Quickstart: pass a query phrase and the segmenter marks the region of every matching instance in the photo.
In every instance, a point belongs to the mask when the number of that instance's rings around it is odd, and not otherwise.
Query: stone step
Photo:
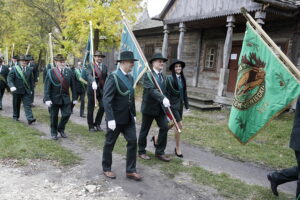
[[[193,108],[198,109],[203,111],[216,110],[221,110],[222,107],[220,105],[216,104],[209,104],[211,105],[204,104],[193,102],[189,102],[189,106]]]
[[[201,96],[195,95],[188,95],[189,102],[201,103],[207,105],[212,104],[214,103],[213,99]]]

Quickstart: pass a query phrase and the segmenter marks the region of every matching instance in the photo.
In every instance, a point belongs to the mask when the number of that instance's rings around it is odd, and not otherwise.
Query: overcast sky
[[[159,14],[161,12],[168,0],[148,0],[148,5],[148,10],[150,17],[152,17]],[[146,1],[147,1],[147,0],[144,0]]]

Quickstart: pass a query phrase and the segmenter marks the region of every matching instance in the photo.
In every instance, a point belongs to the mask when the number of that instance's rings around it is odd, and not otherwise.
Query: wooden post
[[[168,39],[169,29],[167,24],[165,24],[163,28],[164,29],[163,33],[164,33],[163,43],[162,50],[162,55],[167,58],[168,56]]]
[[[181,59],[182,55],[182,53],[184,45],[184,39],[185,25],[182,21],[179,25],[179,29],[180,33],[178,46],[177,53],[177,59]]]
[[[255,16],[256,21],[261,27],[266,23],[264,21],[266,17],[266,12],[262,11],[256,11]]]
[[[225,91],[227,87],[228,77],[228,66],[231,52],[232,48],[232,42],[233,30],[234,26],[235,18],[232,14],[231,16],[227,16],[227,32],[225,41],[224,45],[223,60],[223,66],[220,70],[219,80],[218,89],[218,96],[223,97],[221,96],[225,96]]]
[[[49,33],[49,51],[50,59],[50,63],[52,66],[53,67],[54,67],[53,52],[52,36],[52,33]]]

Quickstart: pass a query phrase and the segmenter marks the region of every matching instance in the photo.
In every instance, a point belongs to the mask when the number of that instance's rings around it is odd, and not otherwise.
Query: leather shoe
[[[56,136],[51,136],[51,139],[54,140],[58,140],[58,137]]]
[[[95,129],[98,131],[103,132],[104,131],[101,127],[100,125],[96,125]]]
[[[148,155],[144,154],[140,154],[139,157],[142,159],[146,160],[150,160],[151,159]]]
[[[180,158],[183,158],[183,154],[178,154],[176,148],[175,148],[174,152],[175,150],[175,155]]]
[[[160,160],[164,161],[165,162],[169,162],[171,160],[168,156],[164,155],[156,155],[156,157]]]
[[[278,196],[277,185],[278,187],[278,185],[273,178],[271,173],[267,175],[268,180],[269,180],[271,185],[271,189],[274,195],[277,196]]]
[[[30,125],[35,122],[36,122],[36,119],[35,118],[31,120],[28,120],[28,124]]]
[[[136,181],[141,181],[143,177],[139,174],[137,173],[126,173],[126,177],[130,179],[132,179]]]
[[[111,171],[103,171],[103,174],[107,177],[113,179],[117,178],[116,177],[116,175]]]
[[[86,118],[86,116],[84,115],[80,115],[81,118]]]
[[[60,134],[62,138],[67,138],[67,135],[63,132],[65,131],[59,131]]]
[[[96,129],[94,128],[89,128],[89,132],[96,132]]]
[[[2,107],[0,107],[0,110],[2,110]]]

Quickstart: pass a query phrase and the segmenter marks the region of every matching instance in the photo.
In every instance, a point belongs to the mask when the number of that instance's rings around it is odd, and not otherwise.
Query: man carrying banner
[[[139,151],[139,157],[148,161],[150,158],[146,153],[145,149],[147,145],[147,136],[149,132],[152,123],[154,119],[155,119],[159,128],[158,140],[157,141],[155,153],[156,157],[161,160],[166,162],[171,161],[169,157],[165,155],[165,150],[167,143],[167,134],[169,129],[167,117],[164,110],[164,107],[170,107],[170,103],[166,96],[166,78],[162,71],[165,66],[165,62],[169,59],[163,57],[161,53],[157,53],[150,59],[149,63],[152,64],[153,68],[152,72],[158,83],[163,93],[162,95],[158,89],[155,85],[150,72],[144,73],[143,83],[144,89],[143,94],[143,98],[141,107],[142,117],[142,123],[138,141]]]
[[[23,103],[24,109],[26,116],[29,125],[36,121],[36,120],[33,116],[31,106],[31,97],[34,83],[34,79],[31,68],[27,67],[29,61],[25,55],[19,57],[20,65],[15,65],[9,73],[7,79],[8,85],[13,95],[13,119],[17,121],[19,121],[20,114],[20,110],[21,100]]]
[[[78,62],[78,66],[76,68],[74,67],[71,68],[72,71],[74,76],[75,86],[75,92],[78,94],[75,96],[80,97],[80,117],[85,118],[86,116],[84,115],[85,97],[87,81],[82,78],[83,67],[82,66],[81,62]],[[72,105],[72,109],[71,110],[73,114],[73,109],[75,105],[73,103]]]
[[[297,163],[297,166],[281,170],[282,171],[276,171],[267,175],[268,179],[269,180],[271,185],[271,189],[274,195],[278,196],[278,194],[277,187],[282,184],[287,183],[285,182],[297,181],[296,199],[299,200],[300,198],[300,99],[299,97],[297,101],[296,108],[294,122],[290,140],[290,148],[294,150]]]
[[[120,61],[120,68],[110,74],[105,84],[103,94],[103,102],[106,115],[107,125],[107,129],[106,138],[103,150],[102,166],[104,175],[112,179],[117,178],[111,169],[112,161],[112,151],[119,134],[122,132],[127,142],[126,177],[139,182],[143,177],[136,172],[136,161],[137,143],[135,123],[136,121],[136,115],[134,91],[133,85],[134,83],[133,77],[129,74],[134,66],[134,61],[138,61],[134,57],[133,52],[129,51],[125,51],[120,54],[119,63]]]
[[[0,57],[0,110],[2,110],[2,99],[5,92],[5,90],[8,86],[7,85],[7,77],[9,72],[9,68],[5,65],[3,63],[4,58],[2,57]]]
[[[58,140],[57,133],[59,132],[62,138],[67,138],[67,136],[64,131],[65,131],[65,127],[70,117],[71,113],[71,101],[69,91],[70,86],[71,88],[73,101],[73,105],[77,103],[77,98],[75,90],[73,74],[70,69],[66,68],[66,59],[60,53],[54,58],[56,67],[48,70],[44,86],[44,96],[45,104],[50,107],[51,129],[51,136],[53,140]],[[59,109],[61,112],[61,119],[58,125],[58,117]]]
[[[107,66],[102,63],[104,57],[106,56],[98,51],[96,51],[93,56],[94,63],[90,63],[87,68],[86,72],[88,83],[87,89],[88,103],[87,119],[88,127],[90,132],[101,131],[103,131],[100,125],[101,125],[102,118],[104,113],[103,102],[102,103],[103,89],[104,85],[107,75]],[[94,109],[96,104],[95,99],[95,90],[96,92],[96,100],[97,98],[99,108],[96,115],[95,122],[94,119]]]

